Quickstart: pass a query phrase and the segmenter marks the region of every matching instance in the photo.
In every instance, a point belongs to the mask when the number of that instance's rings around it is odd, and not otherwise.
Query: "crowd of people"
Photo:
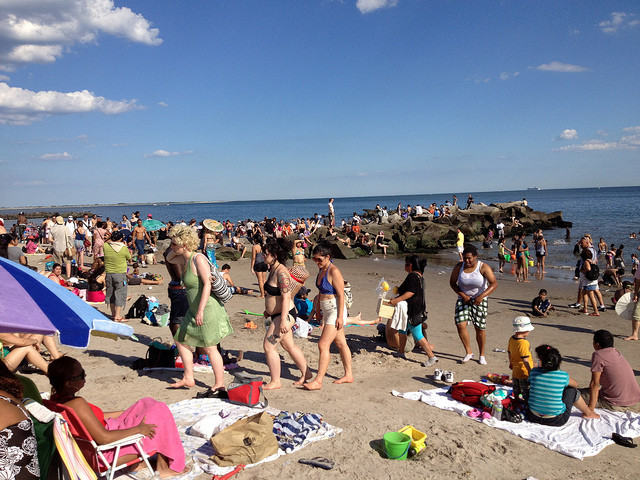
[[[8,235],[3,257],[22,240],[41,245],[51,243],[53,267],[48,279],[72,290],[76,287],[68,284],[74,259],[79,274],[85,273],[85,257],[93,258],[88,274],[87,301],[106,302],[114,322],[126,321],[123,312],[127,299],[127,284],[140,277],[138,269],[154,262],[159,240],[171,241],[163,256],[169,278],[170,328],[184,367],[183,377],[170,388],[194,388],[194,355],[206,354],[214,375],[210,387],[197,393],[197,398],[227,398],[220,342],[234,333],[222,300],[212,290],[212,267],[219,268],[233,294],[253,294],[253,290],[234,285],[228,264],[218,267],[215,251],[223,245],[239,250],[241,257],[250,250],[250,269],[257,279],[259,297],[264,299],[265,332],[263,348],[270,380],[262,387],[266,390],[282,388],[281,358],[276,347],[281,344],[300,372],[293,385],[306,390],[320,390],[330,367],[330,346],[337,347],[344,372],[333,383],[346,385],[354,381],[351,353],[345,332],[346,324],[373,324],[348,315],[347,283],[333,260],[332,242],[359,247],[369,254],[376,247],[386,255],[384,231],[372,240],[360,231],[361,218],[356,214],[336,232],[333,199],[329,201],[329,215],[286,222],[267,217],[261,222],[177,222],[149,231],[137,211],[118,222],[96,218],[63,219],[59,214],[45,220],[37,236],[18,220],[17,230]],[[24,358],[49,374],[54,400],[74,409],[98,443],[108,443],[132,433],[146,434],[145,449],[158,451],[156,468],[162,477],[185,471],[184,455],[171,414],[163,403],[144,398],[124,412],[104,412],[78,395],[85,382],[85,373],[79,361],[59,354],[52,336],[15,334],[0,334],[6,350],[0,370],[0,429],[22,428],[28,417],[22,408],[23,387],[13,372]],[[544,343],[535,349],[538,360],[535,364],[527,337],[535,328],[527,315],[515,318],[513,335],[507,343],[515,397],[530,421],[556,427],[565,424],[573,405],[587,418],[598,419],[595,408],[640,412],[640,390],[630,365],[614,347],[612,334],[602,329],[594,333],[590,388],[579,391],[576,382],[560,369],[562,357],[558,349]],[[475,357],[467,325],[473,324],[479,365],[486,365],[486,329],[490,297],[499,285],[490,263],[480,261],[477,247],[467,244],[459,228],[456,245],[459,257],[448,282],[456,297],[452,315],[464,352],[460,363],[467,363]],[[427,294],[423,278],[426,261],[416,255],[407,255],[403,266],[407,276],[389,303],[395,310],[384,329],[387,342],[398,357],[406,359],[405,348],[409,334],[428,358],[422,365],[430,368],[440,362],[427,335]],[[576,269],[579,278],[577,298],[572,307],[596,317],[605,308],[596,275],[599,254],[607,258],[607,267],[621,268],[623,246],[609,248],[601,238],[597,251],[589,234],[578,241],[580,259]],[[513,262],[516,281],[527,282],[532,261],[525,234],[514,235],[510,250],[505,246],[504,223],[497,224],[499,274],[506,263]],[[293,331],[297,316],[321,325],[316,373],[294,339]],[[398,215],[447,215],[449,204],[427,207],[398,205]],[[532,236],[539,275],[543,277],[548,246],[541,229]],[[544,317],[555,311],[544,288],[531,303],[531,316]],[[317,267],[314,296],[305,284],[311,276],[305,265],[309,256]],[[309,236],[321,226],[327,227],[327,238],[309,246]],[[632,335],[625,340],[638,340],[640,308],[635,309]],[[637,268],[632,298],[637,302],[640,285],[640,272]],[[35,472],[34,459],[25,456],[24,471]],[[51,353],[50,364],[41,355],[41,345]],[[386,209],[378,205],[379,218],[384,218]],[[26,265],[20,254],[11,259]],[[493,242],[493,230],[486,239]],[[470,195],[466,207],[474,203]],[[129,452],[122,452],[124,462]]]

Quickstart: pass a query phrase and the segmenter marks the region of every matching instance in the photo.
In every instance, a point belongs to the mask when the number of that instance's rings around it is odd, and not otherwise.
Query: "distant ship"
[[[540,187],[528,187],[527,190],[530,191],[539,191],[540,189]]]

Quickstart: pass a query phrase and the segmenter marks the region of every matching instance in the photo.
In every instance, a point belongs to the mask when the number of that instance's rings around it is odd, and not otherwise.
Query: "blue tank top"
[[[331,283],[327,280],[328,270],[331,268],[332,264],[327,268],[327,270],[319,285],[316,279],[316,285],[318,289],[321,294],[331,295],[335,295],[337,292]]]

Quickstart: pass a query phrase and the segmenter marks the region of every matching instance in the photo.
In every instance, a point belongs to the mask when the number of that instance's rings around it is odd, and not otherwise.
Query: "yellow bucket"
[[[528,265],[531,267],[535,266],[534,265],[534,260],[530,259],[528,262]]]
[[[427,434],[416,429],[412,426],[405,426],[398,432],[408,435],[411,439],[411,443],[410,447],[417,453],[426,448],[426,440]]]

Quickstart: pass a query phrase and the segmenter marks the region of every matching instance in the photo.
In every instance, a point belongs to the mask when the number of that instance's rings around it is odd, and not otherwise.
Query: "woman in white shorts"
[[[346,315],[344,292],[344,279],[338,268],[332,263],[330,246],[323,241],[313,249],[312,255],[313,261],[317,264],[319,271],[316,281],[316,286],[319,291],[318,301],[323,314],[324,327],[318,344],[319,352],[319,361],[317,374],[314,380],[302,386],[308,390],[318,390],[322,388],[322,383],[327,371],[330,359],[330,347],[333,342],[339,350],[345,372],[344,376],[334,381],[335,384],[353,383],[353,378],[351,366],[351,353],[346,340],[344,330]]]

